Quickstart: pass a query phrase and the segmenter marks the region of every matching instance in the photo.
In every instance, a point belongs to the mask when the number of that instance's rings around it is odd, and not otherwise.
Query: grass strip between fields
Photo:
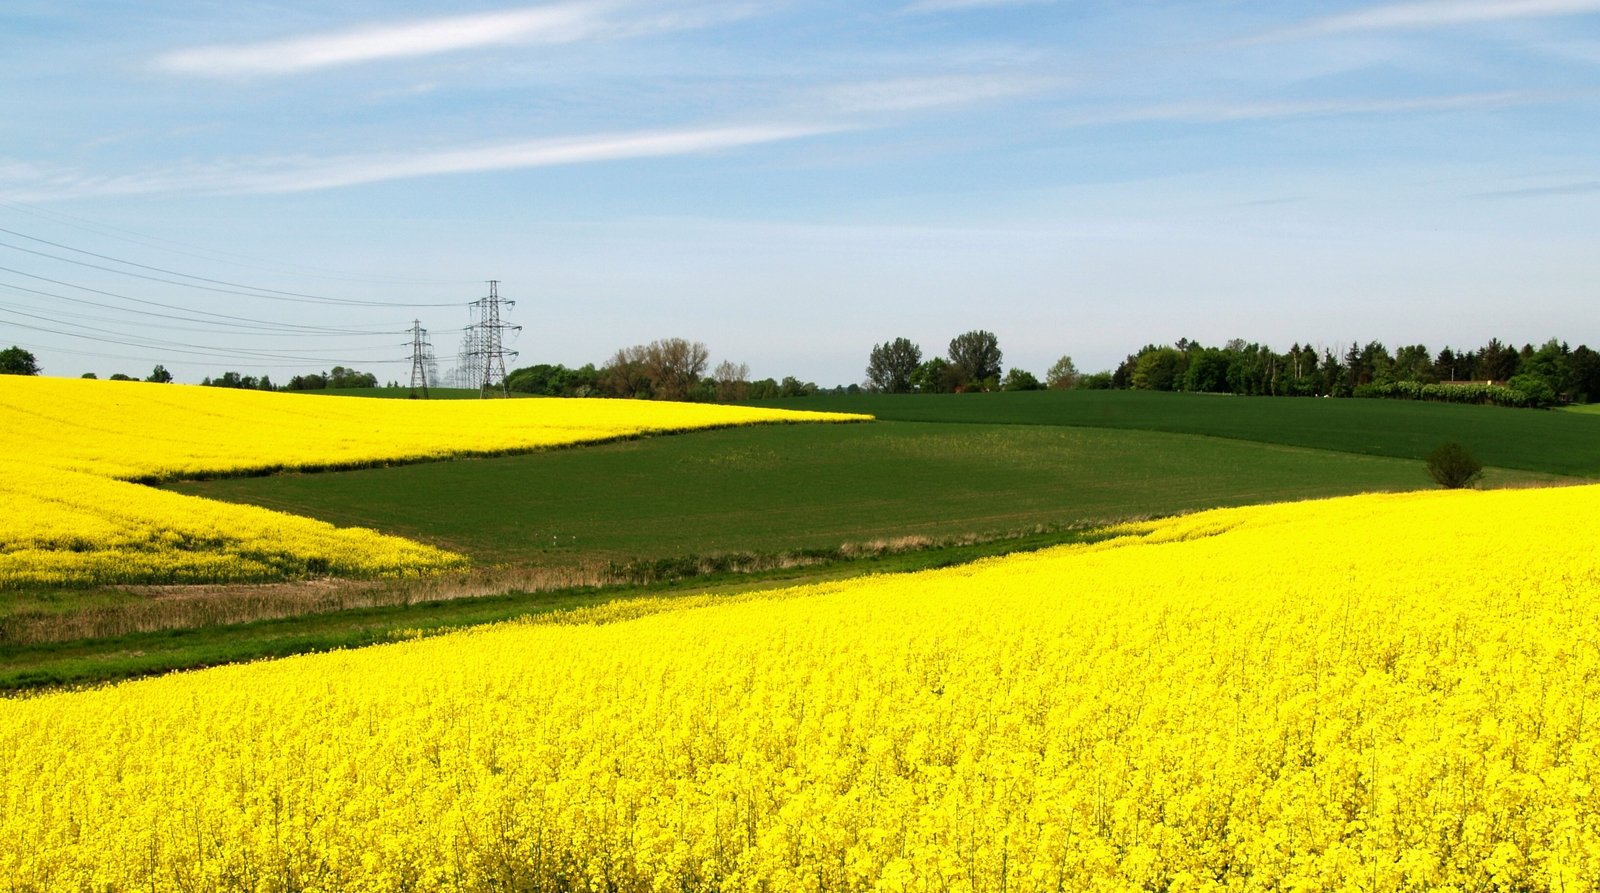
[[[525,592],[369,607],[231,624],[140,632],[111,637],[8,646],[0,650],[0,693],[92,685],[181,670],[385,643],[405,638],[601,605],[618,599],[642,596],[664,597],[736,593],[880,573],[903,573],[956,565],[987,557],[1031,551],[1067,543],[1090,542],[1112,535],[1103,528],[1041,532],[792,567],[702,575],[654,583]]]

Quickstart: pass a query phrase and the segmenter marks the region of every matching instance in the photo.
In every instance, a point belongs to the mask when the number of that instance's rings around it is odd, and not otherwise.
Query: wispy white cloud
[[[253,194],[302,192],[438,175],[473,173],[706,153],[840,132],[846,127],[827,124],[769,124],[589,135],[578,137],[533,140],[427,152],[337,156],[328,158],[265,159],[172,169],[112,177],[74,177],[58,171],[48,185],[32,184],[30,189],[14,182],[15,198],[32,200],[142,194]]]
[[[1413,2],[1385,4],[1345,13],[1321,17],[1259,36],[1256,42],[1351,33],[1422,29],[1519,19],[1571,16],[1600,12],[1600,0],[1417,0]]]
[[[916,0],[902,8],[901,12],[918,14],[1009,6],[1036,5],[1055,2],[1052,0]]]
[[[743,126],[595,135],[571,138],[538,140],[403,156],[359,156],[315,162],[292,170],[242,179],[233,189],[240,192],[284,192],[313,190],[424,176],[518,169],[703,153],[803,138],[838,131],[838,126],[793,124]]]
[[[201,46],[166,53],[154,59],[156,68],[176,73],[218,77],[281,75],[364,62],[431,55],[495,45],[518,44],[559,44],[624,37],[696,27],[746,14],[749,10],[736,6],[716,11],[687,8],[662,11],[659,6],[648,11],[614,0],[581,0],[526,8],[395,22],[260,42]]]
[[[44,179],[47,175],[45,169],[35,164],[20,160],[0,156],[0,183],[8,181],[23,182]]]
[[[820,94],[821,102],[833,111],[848,114],[921,110],[978,103],[1034,93],[1060,86],[1061,80],[1027,76],[1001,75],[943,75],[878,80],[825,87]]]
[[[1470,197],[1489,199],[1522,199],[1553,198],[1600,193],[1600,181],[1589,180],[1545,186],[1510,189],[1476,193]]]
[[[1389,114],[1513,107],[1561,102],[1595,94],[1566,91],[1500,91],[1494,92],[1388,99],[1346,98],[1295,100],[1271,102],[1187,102],[1145,106],[1084,114],[1068,119],[1071,124],[1097,124],[1148,121],[1211,123],[1302,117],[1323,117],[1370,114]]]

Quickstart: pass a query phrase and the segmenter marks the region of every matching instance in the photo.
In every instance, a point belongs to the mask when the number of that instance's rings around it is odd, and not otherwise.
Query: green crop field
[[[367,526],[463,551],[481,561],[552,565],[595,558],[622,561],[694,554],[824,549],[894,537],[989,535],[1051,527],[1072,527],[1208,507],[1430,485],[1420,462],[1157,432],[1010,425],[883,422],[869,425],[764,427],[723,430],[502,458],[422,464],[328,474],[283,475],[172,484],[178,491],[309,515],[341,525]]]
[[[1036,391],[983,394],[822,396],[765,401],[761,405],[871,413],[884,420],[1039,425],[1147,430],[1212,436],[1417,460],[1445,441],[1459,442],[1486,465],[1569,475],[1600,476],[1600,414],[1371,399],[1271,398],[1135,391]]]
[[[351,471],[173,483],[172,490],[273,508],[411,537],[467,553],[479,568],[471,586],[423,583],[295,589],[282,598],[305,602],[283,616],[282,599],[252,623],[216,619],[202,610],[167,629],[115,623],[174,601],[170,593],[112,590],[17,594],[0,613],[0,641],[19,643],[0,654],[0,687],[95,680],[166,669],[382,641],[409,630],[460,626],[601,601],[646,586],[681,591],[917,568],[1077,539],[1108,522],[1220,506],[1433,486],[1418,456],[1447,439],[1459,439],[1491,464],[1484,486],[1556,482],[1575,469],[1599,470],[1600,416],[1376,401],[1277,400],[1117,392],[1031,393],[986,395],[812,398],[783,401],[785,408],[872,411],[884,420],[862,425],[795,425],[724,429],[487,459],[456,460]],[[212,592],[213,603],[270,599],[248,590]],[[51,636],[17,631],[53,627],[101,632]]]

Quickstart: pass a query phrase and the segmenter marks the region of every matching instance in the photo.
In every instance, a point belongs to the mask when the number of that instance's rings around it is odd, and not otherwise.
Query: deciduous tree
[[[1412,381],[1426,383],[1437,381],[1434,371],[1434,359],[1426,345],[1417,344],[1403,346],[1397,349],[1392,370],[1393,381]]]
[[[693,388],[705,371],[710,356],[705,344],[678,338],[670,338],[652,342],[646,349],[647,368],[655,396],[659,399],[674,400],[683,400],[688,398]]]
[[[1017,391],[1040,390],[1042,386],[1036,377],[1031,373],[1019,367],[1012,367],[1006,374],[1001,383],[1002,390],[1009,391]]]
[[[340,366],[336,366],[326,375],[327,387],[336,389],[347,388],[373,388],[378,386],[377,376],[372,373],[364,373],[354,369]]]
[[[1047,370],[1046,377],[1046,382],[1049,388],[1058,390],[1069,389],[1076,387],[1080,376],[1074,362],[1070,356],[1064,355]]]
[[[723,360],[714,370],[712,376],[715,382],[715,398],[720,402],[735,402],[749,399],[749,368],[747,364]]]
[[[979,383],[1000,379],[1003,355],[996,336],[991,332],[984,330],[973,330],[953,338],[948,347],[949,364],[961,372],[966,382]]]
[[[1175,390],[1180,382],[1180,377],[1186,370],[1182,363],[1184,355],[1171,346],[1147,348],[1136,359],[1131,377],[1131,386],[1136,389],[1167,391]]]
[[[920,347],[903,337],[881,344],[875,344],[870,353],[866,374],[868,385],[875,390],[887,393],[907,393],[913,389],[912,378],[921,362],[922,354]]]
[[[607,395],[621,397],[651,397],[668,400],[684,400],[689,398],[704,372],[709,358],[709,352],[704,344],[679,338],[670,338],[619,350],[601,372],[600,387]]]
[[[920,364],[912,375],[912,385],[918,393],[947,393],[954,390],[956,372],[944,358],[934,357]]]
[[[4,350],[0,350],[0,374],[23,375],[38,375],[40,370],[35,357],[32,353],[18,346],[13,346]]]

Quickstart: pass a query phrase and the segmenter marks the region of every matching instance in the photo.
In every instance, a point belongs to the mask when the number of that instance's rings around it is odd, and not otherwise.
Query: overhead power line
[[[18,341],[17,345],[31,351],[38,352],[49,351],[55,353],[87,357],[102,360],[132,363],[148,362],[150,358],[146,356],[136,357],[48,345],[42,342],[23,339]],[[283,369],[289,364],[273,363],[268,364],[231,362],[226,364],[236,370],[249,369]]]
[[[455,306],[456,302],[442,303],[390,302],[338,298],[262,288],[187,274],[110,257],[62,245],[0,228],[2,232],[72,251],[122,264],[182,278],[173,279],[122,270],[24,247],[1,241],[0,246],[33,255],[114,274],[209,292],[290,302],[352,306],[406,308]],[[195,282],[186,282],[181,279],[191,279]]]
[[[222,361],[233,367],[280,367],[311,363],[383,365],[411,362],[413,384],[425,393],[436,376],[436,361],[419,318],[405,331],[394,321],[378,324],[319,324],[313,320],[377,315],[398,308],[469,306],[475,315],[466,332],[476,366],[488,377],[473,382],[485,391],[497,382],[504,391],[506,349],[503,333],[519,329],[500,320],[502,303],[492,282],[489,297],[474,301],[437,302],[369,300],[259,285],[183,271],[180,264],[151,263],[32,232],[0,225],[0,254],[12,251],[10,265],[0,265],[0,293],[16,296],[0,303],[0,322],[7,328],[99,344],[124,346],[159,355],[168,354],[196,358],[190,362]],[[304,310],[284,321],[254,301],[286,302],[340,309]],[[161,295],[156,289],[170,293],[173,287],[232,297],[232,301]],[[97,272],[80,276],[40,268],[51,262]],[[409,335],[410,358],[398,357],[394,335]],[[113,355],[55,348],[70,353],[121,359]],[[298,347],[289,339],[322,342]],[[202,307],[245,310],[232,313]],[[140,297],[148,293],[166,300]],[[0,208],[14,206],[0,199]]]
[[[42,276],[0,265],[0,271],[14,274],[60,286],[149,306],[243,323],[257,324],[272,329],[334,332],[339,330],[328,327],[269,321],[235,316],[143,299]],[[70,301],[90,302],[0,282],[5,287]],[[355,330],[346,330],[347,334],[370,334]],[[385,334],[401,334],[392,329]],[[173,317],[183,319],[189,317]]]
[[[231,359],[242,353],[257,359],[280,359],[290,363],[319,362],[345,363],[350,361],[348,357],[291,356],[261,351],[233,350],[220,351],[199,345],[184,344],[180,346],[102,337],[21,323],[9,323],[13,327],[99,342],[171,352],[217,359]],[[395,357],[390,359],[373,359],[361,361],[370,364],[386,364],[407,362],[407,359]]]
[[[466,279],[436,279],[363,276],[348,272],[193,245],[79,217],[55,210],[14,200],[0,199],[0,206],[31,217],[98,236],[195,259],[265,272],[307,275],[331,281],[384,285],[429,285],[460,286],[478,281]]]
[[[167,331],[183,331],[217,335],[247,335],[254,337],[283,338],[344,338],[391,337],[396,333],[389,331],[364,332],[360,331],[280,331],[261,326],[191,319],[175,314],[168,314],[121,307],[17,286],[0,282],[0,288],[24,294],[49,298],[53,301],[67,302],[110,310],[116,313],[162,320],[173,320],[200,324],[195,326],[174,325],[166,322],[152,322],[139,319],[112,319],[105,316],[71,312],[51,307],[54,318],[89,320],[87,321],[151,328],[159,327]],[[39,310],[36,306],[0,302],[0,306],[20,310]]]
[[[295,348],[273,348],[269,351],[249,348],[236,348],[229,351],[235,353],[270,355],[304,354],[321,353],[325,352],[324,348],[299,349]],[[55,317],[0,307],[0,313],[24,317],[61,326],[63,322]],[[170,346],[187,347],[204,347],[185,342],[154,338],[141,338],[148,346],[162,348]],[[73,323],[73,328],[84,331],[129,337],[123,331]],[[388,344],[354,348],[355,351],[393,351],[393,346]]]

